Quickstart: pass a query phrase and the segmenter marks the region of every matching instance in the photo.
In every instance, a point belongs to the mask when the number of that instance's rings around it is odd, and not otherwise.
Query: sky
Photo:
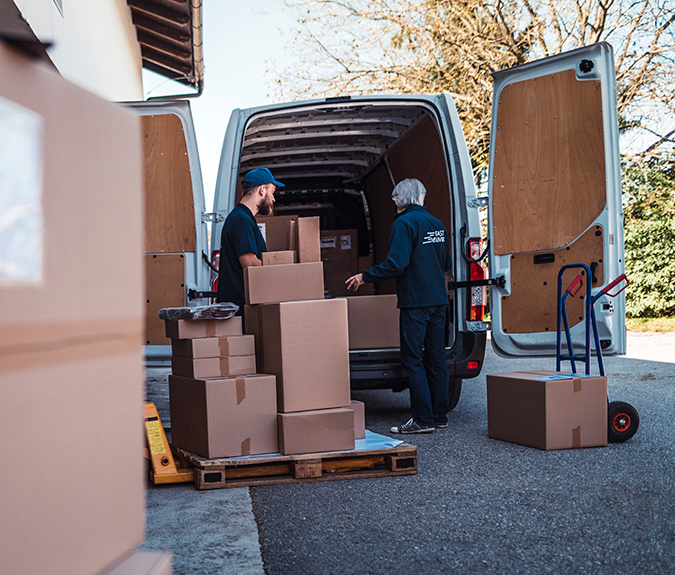
[[[272,103],[271,92],[272,76],[266,74],[266,70],[274,63],[281,68],[289,61],[284,53],[282,31],[288,36],[295,21],[287,11],[282,9],[282,0],[208,0],[203,2],[203,46],[205,69],[204,91],[200,97],[190,99],[197,138],[203,179],[207,210],[211,210],[223,138],[232,110],[239,108],[248,108]],[[190,92],[186,87],[144,70],[145,98],[170,94]]]

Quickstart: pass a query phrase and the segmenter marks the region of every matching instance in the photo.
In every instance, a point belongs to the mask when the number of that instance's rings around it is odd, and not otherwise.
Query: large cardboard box
[[[488,437],[548,450],[600,446],[607,445],[607,381],[605,377],[542,371],[493,374],[487,376]]]
[[[255,344],[253,335],[235,335],[222,337],[190,339],[176,339],[172,340],[172,354],[178,357],[195,358],[207,358],[250,355],[255,355]]]
[[[143,156],[139,118],[132,112],[92,94],[66,81],[51,65],[0,43],[0,130],[3,142],[2,192],[4,225],[0,249],[0,430],[3,463],[19,470],[1,474],[0,572],[8,574],[92,575],[112,568],[144,540],[146,476],[141,451],[143,446],[142,413],[144,382],[142,355],[144,314],[143,297]]]
[[[348,278],[358,273],[358,251],[357,230],[321,230],[321,259],[324,265],[324,276],[325,290],[328,297],[343,297],[354,294],[347,289],[345,282]]]
[[[207,320],[169,320],[165,321],[166,337],[173,339],[183,339],[206,338],[222,337],[243,334],[243,322],[241,316],[235,316],[229,319]]]
[[[388,294],[354,297],[347,298],[349,327],[349,349],[356,350],[394,348],[399,348],[400,344],[399,329],[399,311],[397,307],[397,296]]]
[[[275,251],[284,251],[297,249],[296,244],[297,240],[296,231],[292,231],[291,222],[297,222],[298,216],[294,215],[286,216],[263,216],[257,215],[256,221],[266,243],[267,250],[272,252]]]
[[[211,378],[224,376],[254,374],[256,373],[256,363],[254,355],[247,355],[243,356],[211,357],[194,359],[190,358],[174,356],[171,359],[172,370],[173,374],[187,377],[198,378]]]
[[[294,302],[262,305],[258,308],[259,320],[259,334],[262,339],[263,366],[266,372],[277,376],[279,412],[289,412],[341,407],[350,404],[350,383],[346,301],[342,299],[312,301]]]
[[[265,303],[292,301],[324,299],[323,270],[321,262],[304,263],[269,266],[253,266],[244,269],[244,282],[246,303],[250,305]]]
[[[353,410],[346,408],[315,410],[292,413],[278,413],[279,452],[286,455],[347,450],[355,449],[354,415]]]
[[[251,375],[234,378],[196,379],[170,375],[169,382],[171,429],[171,441],[173,445],[207,458],[227,457],[278,452],[277,441],[276,390],[275,376],[269,375]]]

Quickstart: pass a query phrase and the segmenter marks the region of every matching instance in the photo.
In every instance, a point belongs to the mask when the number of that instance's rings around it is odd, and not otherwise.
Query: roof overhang
[[[196,89],[200,94],[203,86],[202,17],[202,0],[126,0],[132,14],[132,21],[136,28],[144,68]]]

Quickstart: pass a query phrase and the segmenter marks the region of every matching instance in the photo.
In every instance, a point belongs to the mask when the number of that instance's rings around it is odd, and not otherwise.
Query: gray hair
[[[397,207],[398,208],[402,209],[411,204],[423,205],[426,194],[426,190],[424,186],[419,180],[410,178],[402,181],[397,184],[392,192],[392,199]]]

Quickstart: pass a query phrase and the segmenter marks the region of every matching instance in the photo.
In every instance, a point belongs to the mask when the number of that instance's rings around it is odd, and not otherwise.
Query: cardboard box
[[[229,319],[207,320],[169,320],[165,321],[166,337],[173,339],[185,339],[222,337],[236,335],[242,335],[243,331],[242,326],[243,324],[241,316],[235,316]]]
[[[254,355],[247,355],[245,356],[217,357],[211,357],[195,359],[175,356],[171,358],[172,371],[174,375],[180,375],[193,378],[209,378],[233,375],[256,374],[256,364]]]
[[[251,335],[254,337],[256,362],[258,373],[267,373],[264,369],[264,360],[262,350],[262,338],[260,330],[260,325],[259,310],[262,305],[245,305],[244,310],[244,330],[247,335]]]
[[[344,408],[333,409],[315,410],[292,413],[278,413],[279,452],[286,455],[346,450],[355,449],[354,413],[352,409]]]
[[[351,409],[354,413],[354,425],[355,439],[365,439],[365,405],[363,402],[352,400],[350,404],[346,406],[347,409]]]
[[[607,381],[605,377],[542,371],[493,374],[487,376],[488,437],[548,450],[600,446],[607,445]]]
[[[262,364],[267,372],[277,376],[278,412],[291,412],[340,407],[350,404],[350,383],[346,301],[342,299],[279,303],[259,306],[259,332],[262,339]]]
[[[288,264],[297,263],[298,259],[296,250],[285,250],[285,251],[263,252],[262,255],[262,265],[271,265]]]
[[[234,378],[195,379],[169,375],[171,431],[171,441],[174,445],[206,458],[215,458],[278,452],[277,440],[276,385],[274,375],[251,375]]]
[[[397,295],[378,295],[354,297],[347,298],[348,308],[349,334],[349,346],[350,350],[400,348],[399,325],[399,311],[397,307]]]
[[[295,215],[287,216],[257,216],[256,220],[263,236],[265,239],[268,252],[278,251],[297,250],[299,263],[316,262],[321,261],[319,226],[320,220],[318,216],[312,217],[299,217]]]
[[[134,112],[95,95],[65,80],[52,65],[0,42],[0,102],[3,108],[3,166],[2,171],[3,263],[0,305],[0,433],[3,437],[2,456],[5,465],[20,468],[0,476],[0,489],[3,494],[0,516],[0,572],[13,575],[44,574],[89,575],[107,570],[144,541],[146,476],[140,452],[144,443],[142,430],[143,374],[143,153],[139,118]],[[9,213],[18,216],[7,226]]]
[[[253,355],[255,354],[255,343],[253,335],[235,335],[217,338],[177,339],[172,340],[172,354],[177,357],[194,358],[210,358]]]
[[[324,299],[323,268],[321,262],[304,263],[268,266],[253,266],[244,269],[244,282],[246,303],[250,305],[256,304],[306,300]]]
[[[354,294],[347,289],[345,282],[348,278],[358,273],[358,246],[356,230],[321,230],[321,259],[324,265],[324,277],[325,289],[327,297],[343,297]]]

